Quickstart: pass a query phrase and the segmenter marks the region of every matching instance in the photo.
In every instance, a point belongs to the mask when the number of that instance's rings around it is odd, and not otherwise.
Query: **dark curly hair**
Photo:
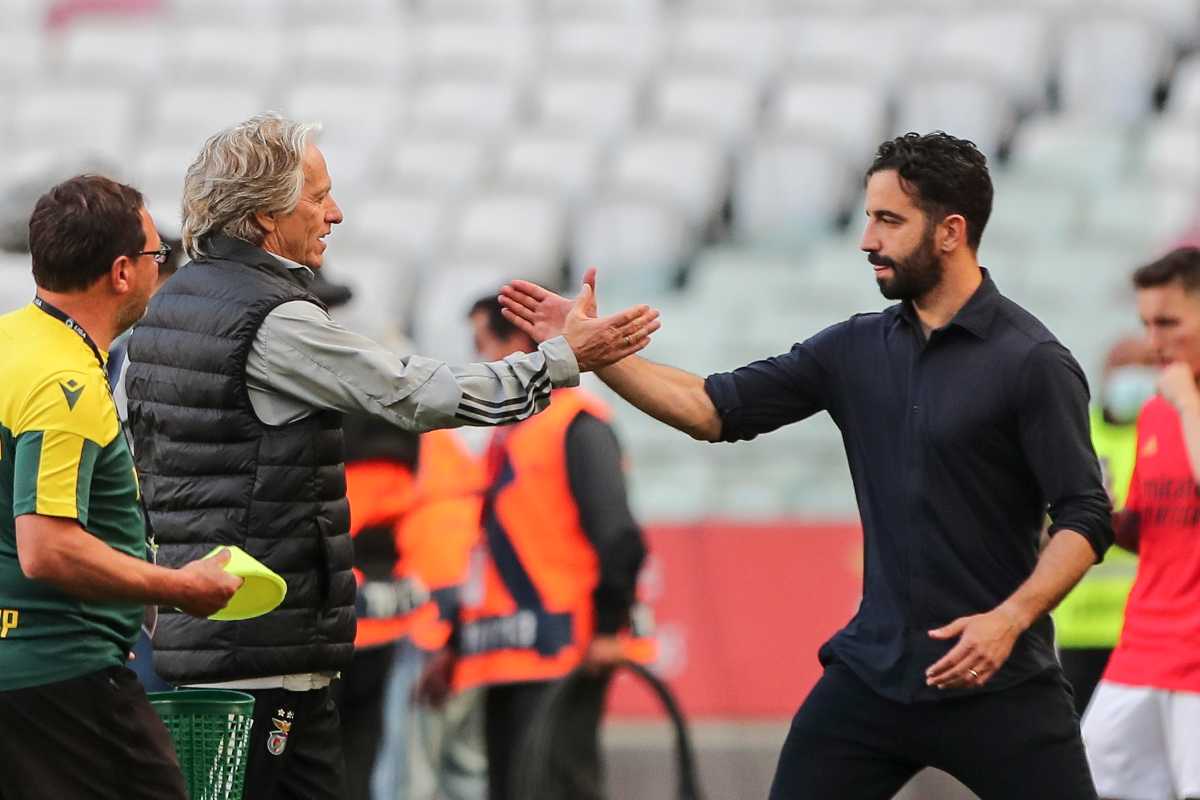
[[[993,189],[984,154],[970,141],[954,137],[942,131],[936,131],[926,134],[908,133],[880,144],[865,179],[880,171],[895,170],[898,174],[902,188],[933,223],[950,214],[963,215],[967,225],[967,241],[972,250],[977,250],[992,209]]]

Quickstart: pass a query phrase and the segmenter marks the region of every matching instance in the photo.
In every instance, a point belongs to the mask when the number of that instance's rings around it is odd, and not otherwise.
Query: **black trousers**
[[[94,800],[188,800],[186,787],[168,731],[148,701],[136,676],[128,668],[115,666],[77,678],[32,688],[0,692],[0,800],[44,800],[48,798],[88,798]]]
[[[525,737],[546,694],[554,682],[528,682],[488,686],[485,695],[485,740],[488,763],[488,800],[510,800],[512,775],[517,759],[521,757]]]
[[[249,690],[256,700],[243,796],[247,800],[345,800],[345,773],[339,717],[331,688],[309,691],[290,691],[283,689]]]
[[[1059,650],[1059,658],[1065,675],[1075,693],[1075,708],[1078,715],[1082,716],[1102,676],[1112,652],[1111,649],[1064,649]]]
[[[340,717],[342,741],[346,767],[346,800],[371,800],[371,778],[383,738],[384,704],[386,689],[395,651],[394,644],[374,648],[356,650],[352,664],[343,673],[343,678],[333,684]]]
[[[1097,795],[1090,776],[1070,692],[1060,674],[1051,671],[1010,689],[942,702],[903,704],[879,696],[845,666],[836,662],[829,665],[795,717],[782,751],[769,800],[889,800],[921,767],[932,766],[950,773],[984,800],[1029,800],[1036,797],[1060,800],[1095,800]]]

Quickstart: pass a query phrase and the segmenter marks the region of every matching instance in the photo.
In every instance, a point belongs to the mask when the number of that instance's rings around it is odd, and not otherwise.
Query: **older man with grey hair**
[[[126,387],[137,462],[149,516],[166,564],[182,564],[221,544],[239,545],[286,579],[289,593],[280,608],[258,619],[235,622],[197,620],[164,608],[155,642],[155,668],[175,684],[238,688],[257,697],[244,794],[256,800],[342,798],[344,772],[337,713],[328,686],[351,660],[355,630],[355,582],[342,457],[341,413],[369,414],[415,432],[462,425],[499,425],[523,419],[547,406],[552,388],[576,384],[579,372],[610,364],[642,348],[658,325],[656,312],[641,306],[600,320],[590,313],[590,288],[585,288],[563,334],[532,353],[458,368],[420,355],[400,356],[335,324],[307,284],[322,263],[328,234],[342,219],[323,156],[314,141],[318,128],[265,113],[212,136],[186,174],[183,202],[183,245],[191,259],[157,294],[131,339]]]

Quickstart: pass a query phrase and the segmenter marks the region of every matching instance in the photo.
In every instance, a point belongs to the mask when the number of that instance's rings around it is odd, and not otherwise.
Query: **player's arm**
[[[699,440],[715,442],[721,439],[722,423],[716,408],[705,389],[705,378],[681,369],[653,362],[637,356],[630,356],[613,365],[597,370],[596,374],[612,389],[629,403],[650,416]]]
[[[87,530],[92,502],[92,482],[106,445],[121,441],[119,424],[100,375],[87,372],[63,372],[30,390],[13,427],[14,441],[9,454],[13,478],[13,504],[18,562],[27,577],[54,585],[66,593],[86,600],[170,604],[194,614],[208,615],[222,608],[242,581],[227,574],[216,560],[196,563],[179,570],[161,568],[114,549]],[[126,461],[129,478],[133,482],[132,461]],[[136,504],[131,486],[127,501]],[[75,385],[76,391],[68,395],[65,387]]]
[[[617,633],[628,623],[635,599],[637,579],[646,554],[642,533],[629,507],[625,484],[620,447],[614,431],[607,423],[586,412],[579,414],[572,422],[566,434],[566,452],[568,483],[579,513],[580,524],[596,555],[599,574],[593,597],[595,634],[584,659],[593,670],[613,666],[623,657],[623,649]]]
[[[511,355],[499,361],[458,366],[417,355],[402,356],[368,338],[345,329],[314,304],[296,300],[275,308],[258,331],[246,364],[247,383],[253,389],[282,394],[311,407],[374,416],[408,430],[421,431],[465,425],[501,425],[523,420],[549,405],[551,388],[576,385],[580,371],[593,369],[642,349],[658,326],[657,312],[641,306],[600,320],[575,317],[563,335],[542,343],[535,353]]]
[[[22,571],[28,578],[50,583],[69,595],[89,601],[171,605],[196,616],[207,616],[223,608],[241,583],[241,579],[226,573],[223,567],[229,559],[229,553],[193,562],[180,569],[163,568],[115,550],[82,528],[77,519],[24,513],[15,520],[18,558]]]
[[[959,639],[954,647],[942,658],[928,668],[926,674],[927,684],[941,688],[957,688],[984,685],[1007,660],[1018,637],[1037,620],[1052,610],[1079,581],[1096,560],[1096,554],[1088,537],[1075,531],[1060,528],[1042,551],[1032,574],[1011,596],[991,612],[959,618],[943,627],[929,632],[934,639]]]
[[[927,684],[944,688],[979,686],[987,682],[1006,661],[1018,637],[1037,620],[1054,608],[1094,563],[1100,561],[1113,540],[1111,505],[1091,442],[1086,379],[1070,353],[1055,341],[1040,344],[1029,356],[1017,384],[1018,426],[1022,451],[1049,506],[1050,541],[1042,551],[1031,575],[994,610],[957,619],[929,633],[932,638],[958,640],[946,655],[927,669]]]
[[[817,353],[836,349],[842,326],[833,326],[781,356],[755,362],[730,373],[720,373],[706,378],[632,355],[595,372],[617,394],[643,412],[698,439],[709,441],[737,441],[751,438],[829,407],[832,395],[832,377]],[[499,297],[505,317],[536,341],[544,341],[561,331],[572,302],[528,281],[515,281],[503,288]],[[584,283],[594,288],[595,269],[588,269]],[[595,305],[585,310],[595,315]]]

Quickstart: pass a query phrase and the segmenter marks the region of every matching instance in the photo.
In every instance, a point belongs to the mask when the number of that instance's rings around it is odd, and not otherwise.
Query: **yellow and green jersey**
[[[22,573],[16,546],[15,518],[33,514],[77,520],[84,529],[118,551],[144,559],[146,543],[133,462],[97,355],[75,330],[32,304],[0,317],[0,485],[0,691],[57,682],[125,662],[143,617],[141,605],[84,601]]]
[[[1058,647],[1066,649],[1110,649],[1116,646],[1123,625],[1125,606],[1137,569],[1136,557],[1114,546],[1109,549],[1102,563],[1092,567],[1079,583],[1063,600],[1053,614]],[[1106,422],[1100,409],[1094,407],[1091,414],[1092,441],[1102,468],[1105,484],[1117,510],[1124,505],[1133,471],[1136,452],[1137,424],[1115,425]]]

